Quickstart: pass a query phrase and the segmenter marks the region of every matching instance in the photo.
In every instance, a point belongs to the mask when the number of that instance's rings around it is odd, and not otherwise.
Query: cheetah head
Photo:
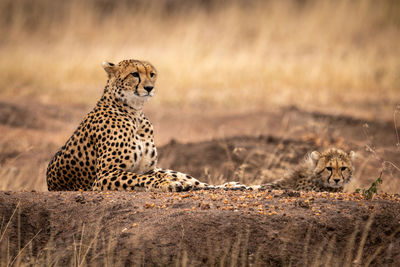
[[[319,181],[324,187],[335,188],[341,188],[347,183],[351,180],[354,169],[353,165],[353,161],[355,156],[355,152],[351,151],[349,154],[339,149],[332,148],[320,153],[314,150],[311,154],[310,157],[314,167],[313,173],[318,177]]]
[[[114,95],[116,99],[122,101],[123,103],[133,107],[140,107],[151,97],[155,94],[154,86],[157,76],[157,72],[153,65],[145,61],[133,60],[123,60],[116,65],[109,62],[103,62],[102,65],[108,75],[108,87]]]

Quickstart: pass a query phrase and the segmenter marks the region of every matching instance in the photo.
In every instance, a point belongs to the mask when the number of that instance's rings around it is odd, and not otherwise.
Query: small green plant
[[[376,193],[378,193],[378,188],[380,184],[382,184],[383,181],[381,177],[382,177],[382,171],[380,175],[374,182],[372,182],[371,186],[367,189],[360,189],[358,188],[354,191],[357,193],[361,193],[365,199],[370,200],[371,200]]]

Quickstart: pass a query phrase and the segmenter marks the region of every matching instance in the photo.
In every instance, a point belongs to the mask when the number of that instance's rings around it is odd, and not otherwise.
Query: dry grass
[[[374,115],[390,117],[394,104],[400,99],[400,63],[399,4],[395,1],[267,1],[229,1],[191,1],[191,5],[183,1],[102,1],[98,0],[57,2],[42,0],[33,2],[25,0],[2,0],[0,28],[3,33],[0,54],[0,96],[4,98],[20,96],[34,97],[44,101],[92,103],[98,98],[105,83],[105,76],[99,62],[106,60],[117,61],[128,58],[148,59],[159,69],[158,95],[153,105],[175,105],[193,107],[248,109],[258,108],[268,105],[298,105],[302,107],[325,108],[347,112],[370,112]]]
[[[3,216],[0,228],[0,266],[56,266],[60,265],[67,266],[126,266],[128,263],[141,266],[146,264],[146,259],[154,264],[164,264],[172,261],[177,266],[204,266],[205,262],[210,266],[264,266],[268,263],[261,260],[260,253],[267,254],[275,265],[279,263],[285,266],[291,266],[293,260],[296,261],[300,255],[289,254],[286,248],[292,240],[295,244],[300,241],[284,237],[293,235],[289,226],[280,231],[278,241],[282,242],[279,246],[282,252],[278,255],[269,251],[264,251],[260,246],[255,256],[251,251],[249,244],[254,241],[249,238],[250,229],[240,231],[233,237],[228,233],[227,239],[210,241],[208,236],[208,249],[195,251],[202,256],[203,262],[199,262],[197,258],[190,258],[186,249],[189,244],[182,239],[176,247],[174,256],[169,254],[155,243],[147,247],[148,253],[133,248],[138,245],[135,236],[131,234],[127,242],[132,245],[127,247],[120,243],[121,232],[125,232],[127,228],[122,229],[120,225],[114,226],[113,230],[103,228],[101,221],[105,219],[104,214],[100,214],[97,222],[86,225],[82,222],[81,226],[76,228],[73,235],[60,246],[57,242],[57,236],[55,232],[49,232],[47,238],[37,236],[46,232],[42,229],[35,231],[31,238],[24,237],[25,241],[21,241],[22,235],[28,233],[21,228],[27,225],[21,225],[21,207],[19,201],[6,221]],[[368,220],[362,222],[360,218],[354,221],[354,229],[345,236],[345,240],[341,240],[334,234],[321,241],[317,251],[308,251],[308,247],[315,245],[315,239],[310,239],[309,231],[307,231],[304,243],[305,250],[301,260],[297,262],[312,266],[370,266],[373,261],[380,260],[382,250],[389,247],[394,237],[400,232],[400,228],[396,229],[379,244],[374,247],[374,254],[366,249],[367,242],[371,242],[370,232],[377,229],[372,226],[375,221],[374,213],[370,213]],[[346,245],[345,249],[334,249],[342,243]],[[19,241],[12,240],[14,231]],[[386,256],[394,255],[395,251],[389,251]],[[157,253],[157,257],[151,258],[152,253]],[[315,227],[311,222],[308,229]],[[372,254],[367,258],[364,254]]]
[[[224,113],[268,109],[278,106],[296,105],[303,109],[321,109],[331,112],[389,120],[393,115],[393,107],[400,102],[400,5],[395,1],[388,0],[378,1],[256,1],[197,1],[171,0],[149,1],[122,1],[100,0],[55,2],[48,0],[2,0],[0,4],[0,27],[3,37],[0,43],[0,99],[18,101],[22,98],[25,104],[31,99],[44,103],[54,103],[69,106],[77,103],[91,107],[99,97],[106,78],[99,64],[104,60],[118,61],[127,58],[147,59],[157,67],[160,72],[157,95],[149,104],[154,114],[152,122],[163,121],[163,111],[170,109],[189,110],[188,114],[203,113],[212,114],[224,109]],[[18,153],[0,165],[0,189],[17,190],[28,189],[45,190],[44,175],[48,158],[69,137],[79,120],[62,120],[66,126],[57,132],[45,129],[32,130],[1,128],[0,150],[1,154]],[[192,122],[189,130],[174,131],[173,136],[186,134],[185,141],[209,139],[216,136],[199,130],[199,126]],[[168,142],[172,135],[167,128],[157,126],[157,144]],[[20,157],[32,153],[31,162],[20,162]],[[218,136],[227,134],[222,127]],[[243,130],[237,135],[249,134]]]
[[[316,109],[388,120],[393,117],[393,107],[400,102],[400,3],[395,0],[368,0],[352,1],[348,0],[262,1],[233,0],[228,2],[220,0],[203,1],[165,0],[89,0],[85,1],[17,0],[0,0],[0,30],[2,37],[0,41],[0,100],[31,99],[44,103],[93,105],[102,92],[106,77],[100,65],[103,60],[117,61],[128,58],[147,59],[158,68],[159,76],[157,97],[149,104],[156,110],[166,110],[170,107],[211,113],[218,110],[232,111],[270,109],[276,106],[296,105],[303,109]],[[38,129],[34,130],[18,129],[7,130],[7,126],[1,126],[0,154],[10,154],[9,159],[0,164],[0,190],[46,190],[45,171],[49,155],[66,140],[76,125],[69,121],[67,126],[58,131]],[[106,238],[82,229],[62,256],[55,249],[55,245],[50,241],[37,258],[33,257],[31,242],[19,244],[19,255],[10,258],[10,243],[4,234],[11,220],[0,226],[0,265],[56,265],[61,257],[67,255],[71,265],[78,266],[103,261],[95,252],[99,242],[105,242]],[[370,224],[369,220],[364,232],[358,223],[347,244],[346,255],[342,255],[344,266],[360,263]],[[243,255],[249,241],[245,236],[239,236],[226,250],[220,264],[240,265],[239,255]],[[331,264],[333,240],[321,247],[320,256],[309,264]],[[112,265],[117,249],[111,241],[107,248],[104,244],[104,265]],[[392,168],[394,173],[387,179],[395,181],[382,189],[399,192],[398,169]],[[176,257],[177,265],[191,265],[186,252],[183,248]],[[384,245],[367,260],[367,265],[384,249]],[[241,256],[241,260],[259,262],[257,253],[252,259]],[[361,181],[366,174],[360,171],[355,178]],[[27,162],[19,160],[28,153],[32,153]],[[363,242],[356,244],[356,238],[361,232]],[[137,263],[142,263],[145,255],[138,255]],[[303,257],[307,256],[309,243],[307,241]],[[364,158],[364,165],[370,164],[370,159]],[[271,167],[274,162],[270,161],[264,165]]]

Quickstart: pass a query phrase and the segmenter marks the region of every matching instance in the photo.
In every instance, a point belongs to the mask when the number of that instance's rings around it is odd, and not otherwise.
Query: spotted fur
[[[304,161],[284,178],[275,182],[261,185],[261,189],[289,189],[301,191],[316,191],[320,192],[324,191],[333,192],[343,192],[343,186],[351,180],[354,170],[353,162],[355,154],[352,150],[349,154],[342,150],[334,148],[330,148],[322,153],[315,151],[308,155]]]
[[[116,65],[112,63],[104,62],[103,67],[107,73],[108,79],[103,95],[94,108],[86,117],[66,143],[54,156],[49,163],[47,171],[47,184],[49,190],[146,190],[179,191],[195,188],[205,188],[209,186],[184,173],[156,168],[157,162],[157,150],[154,143],[153,126],[142,111],[143,104],[155,93],[154,85],[157,77],[157,70],[149,62],[134,60],[124,60]]]

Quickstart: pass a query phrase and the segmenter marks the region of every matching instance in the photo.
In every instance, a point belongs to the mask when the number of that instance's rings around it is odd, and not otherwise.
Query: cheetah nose
[[[334,179],[335,183],[337,184],[340,180],[341,179]]]
[[[144,88],[149,94],[151,92],[154,87],[152,86],[145,86]]]

